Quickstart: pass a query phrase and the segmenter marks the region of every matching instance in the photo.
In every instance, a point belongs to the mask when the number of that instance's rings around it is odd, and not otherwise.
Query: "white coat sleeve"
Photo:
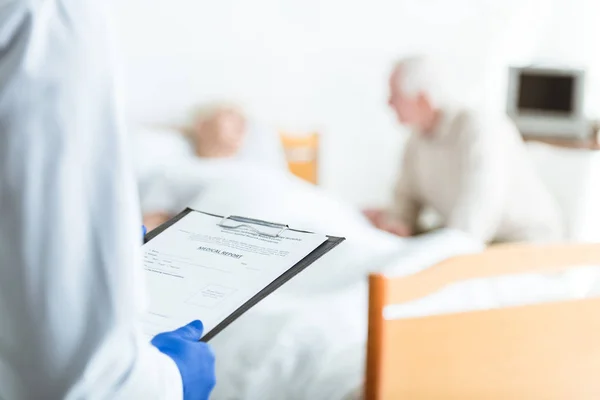
[[[151,346],[139,333],[138,321],[143,308],[143,282],[140,263],[141,226],[132,169],[115,98],[114,79],[104,20],[101,0],[0,0],[0,399],[175,399],[183,397],[181,377],[174,362]]]

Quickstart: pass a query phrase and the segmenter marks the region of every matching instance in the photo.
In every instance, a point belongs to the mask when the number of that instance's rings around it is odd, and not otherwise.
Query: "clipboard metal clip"
[[[260,235],[271,237],[279,237],[285,231],[289,229],[289,226],[285,224],[275,223],[261,220],[238,216],[232,216],[224,216],[217,225],[224,228],[231,229],[238,229],[244,227],[249,229]],[[253,226],[256,225],[274,229],[274,233],[261,230]],[[238,224],[232,224],[227,222],[235,222]]]

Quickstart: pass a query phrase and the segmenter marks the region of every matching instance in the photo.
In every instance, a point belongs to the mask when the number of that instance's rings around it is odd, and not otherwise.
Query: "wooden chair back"
[[[297,176],[305,180],[314,184],[318,184],[319,152],[319,133],[314,133],[303,135],[295,135],[283,133],[280,136],[285,151],[286,157],[290,171]]]

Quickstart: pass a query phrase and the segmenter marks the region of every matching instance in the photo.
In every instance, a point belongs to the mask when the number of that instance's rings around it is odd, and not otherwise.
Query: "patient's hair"
[[[394,66],[394,70],[399,70],[398,84],[404,94],[412,97],[416,97],[420,94],[425,94],[433,104],[434,106],[438,106],[446,100],[446,83],[443,78],[441,66],[428,57],[422,56],[412,56],[398,60]]]

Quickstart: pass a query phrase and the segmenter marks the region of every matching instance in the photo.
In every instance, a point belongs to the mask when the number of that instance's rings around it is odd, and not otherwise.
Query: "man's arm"
[[[398,181],[394,190],[393,203],[387,213],[387,223],[391,225],[401,225],[408,229],[409,235],[415,232],[417,227],[417,223],[422,206],[420,201],[419,201],[415,185],[414,171],[415,143],[413,138],[411,137],[406,144],[401,168]]]
[[[463,231],[484,242],[493,240],[501,220],[508,189],[508,156],[504,147],[505,141],[498,137],[503,132],[497,132],[487,123],[479,118],[469,116],[463,123],[464,125],[460,140],[461,175],[459,181],[459,197],[455,207],[447,222],[448,227]]]

